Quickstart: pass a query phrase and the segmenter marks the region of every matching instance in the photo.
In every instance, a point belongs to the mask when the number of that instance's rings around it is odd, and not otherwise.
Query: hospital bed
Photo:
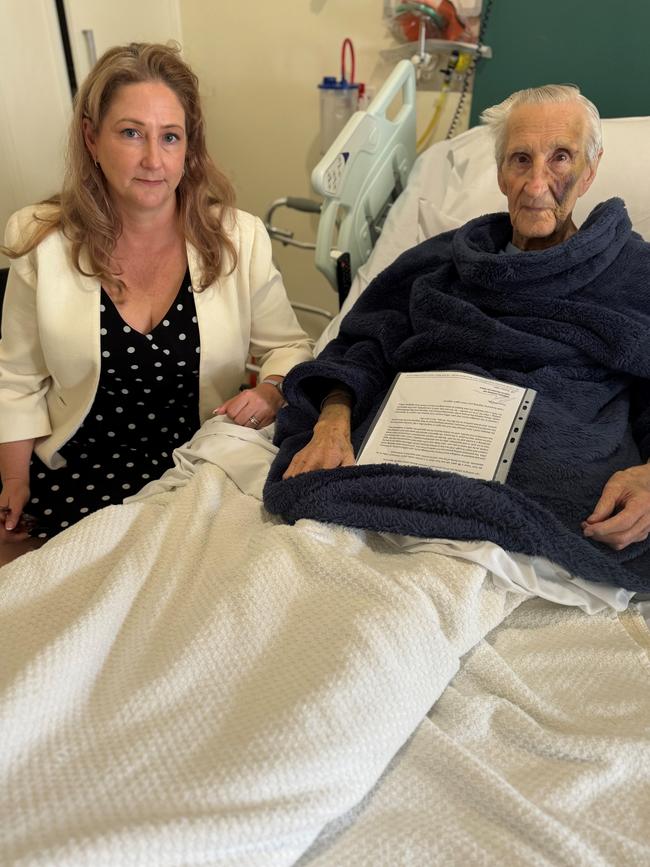
[[[643,602],[578,581],[537,588],[424,541],[304,521],[288,527],[261,507],[262,484],[275,451],[268,432],[239,428],[219,418],[207,422],[190,443],[175,452],[175,468],[130,500],[90,516],[0,572],[0,863],[16,865],[204,865],[332,867],[421,867],[425,865],[640,865],[650,863],[647,817],[650,791],[650,638]],[[367,260],[357,262],[344,312],[376,272],[409,245],[484,211],[500,209],[489,140],[479,128],[430,149],[414,163],[404,190],[386,213]],[[606,121],[606,156],[589,201],[622,193],[638,231],[648,233],[650,118]],[[347,252],[340,229],[336,250]]]

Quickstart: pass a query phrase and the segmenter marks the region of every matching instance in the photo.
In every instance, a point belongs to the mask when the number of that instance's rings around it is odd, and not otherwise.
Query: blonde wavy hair
[[[125,285],[111,269],[111,256],[122,230],[121,220],[111,200],[102,171],[94,162],[84,142],[83,121],[89,119],[94,129],[98,131],[118,89],[125,85],[146,82],[162,82],[174,92],[184,110],[187,146],[184,173],[176,191],[180,222],[185,237],[198,251],[203,266],[199,289],[209,286],[229,266],[229,272],[237,266],[237,253],[223,225],[231,218],[235,200],[234,188],[226,176],[216,166],[208,154],[205,139],[205,124],[198,91],[198,79],[180,56],[180,46],[145,43],[133,43],[108,49],[100,58],[83,83],[75,99],[67,152],[66,169],[61,193],[42,203],[53,207],[35,214],[39,226],[21,249],[2,250],[13,259],[30,252],[52,231],[60,228],[71,243],[72,262],[81,273],[120,289]],[[88,271],[81,266],[82,254]]]

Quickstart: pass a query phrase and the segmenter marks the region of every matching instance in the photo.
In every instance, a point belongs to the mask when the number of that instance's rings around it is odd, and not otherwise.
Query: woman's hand
[[[350,435],[350,421],[351,413],[349,401],[328,403],[323,409],[314,427],[312,438],[306,446],[295,454],[289,466],[283,475],[284,480],[309,471],[320,469],[329,469],[341,466],[350,466],[356,463]]]
[[[267,425],[274,421],[277,413],[284,403],[284,399],[277,387],[269,383],[262,383],[253,388],[246,389],[224,403],[212,412],[216,415],[226,415],[236,423],[242,426],[258,429]]]
[[[28,527],[24,520],[22,511],[30,496],[29,482],[20,478],[15,479],[7,479],[4,483],[0,492],[0,541],[7,542],[16,542],[25,540],[28,536]]]

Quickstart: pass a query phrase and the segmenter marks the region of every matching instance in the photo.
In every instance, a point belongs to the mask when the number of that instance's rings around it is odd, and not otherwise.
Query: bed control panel
[[[327,193],[332,196],[336,196],[338,192],[344,172],[346,164],[350,154],[346,151],[339,154],[334,161],[325,172],[323,178],[323,185]]]

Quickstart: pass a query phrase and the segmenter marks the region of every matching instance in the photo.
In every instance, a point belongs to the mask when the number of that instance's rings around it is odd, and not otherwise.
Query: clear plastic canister
[[[323,77],[322,83],[318,85],[320,94],[320,137],[321,153],[325,153],[348,120],[357,109],[358,93],[359,84],[349,83],[343,79],[339,81],[333,76]]]

